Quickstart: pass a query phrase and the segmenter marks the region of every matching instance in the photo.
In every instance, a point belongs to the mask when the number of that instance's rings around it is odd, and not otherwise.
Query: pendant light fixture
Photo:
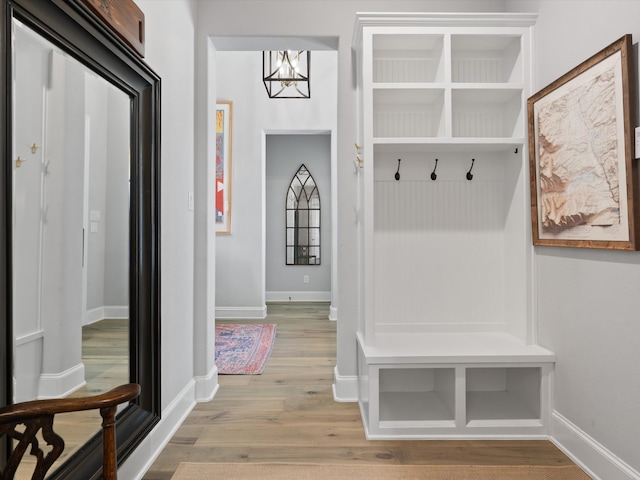
[[[263,51],[263,81],[270,98],[310,98],[310,51],[287,51]]]

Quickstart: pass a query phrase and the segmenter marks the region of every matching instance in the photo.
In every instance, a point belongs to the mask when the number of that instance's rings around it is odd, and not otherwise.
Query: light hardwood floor
[[[335,403],[332,393],[333,369],[336,363],[336,324],[328,319],[328,304],[286,304],[268,304],[268,318],[262,322],[220,320],[219,323],[277,323],[277,334],[272,354],[262,375],[219,377],[220,388],[212,401],[197,405],[143,478],[147,480],[169,480],[180,462],[302,462],[326,463],[409,464],[569,465],[571,461],[549,441],[366,441],[357,403]]]

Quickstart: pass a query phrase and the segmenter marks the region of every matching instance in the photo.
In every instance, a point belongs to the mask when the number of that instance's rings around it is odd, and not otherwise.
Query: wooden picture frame
[[[638,250],[638,223],[635,217],[638,210],[638,175],[633,140],[635,103],[632,89],[632,35],[625,35],[528,99],[528,107],[532,232],[534,245],[627,250]]]
[[[215,225],[217,234],[231,234],[231,204],[232,130],[232,101],[220,101],[216,105],[215,140],[215,184],[214,188],[215,196]]]

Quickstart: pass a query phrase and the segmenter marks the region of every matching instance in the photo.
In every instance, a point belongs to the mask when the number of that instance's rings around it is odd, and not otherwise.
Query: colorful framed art
[[[215,140],[215,221],[216,234],[231,234],[231,168],[232,164],[231,160],[232,146],[232,101],[220,101],[216,105]]]

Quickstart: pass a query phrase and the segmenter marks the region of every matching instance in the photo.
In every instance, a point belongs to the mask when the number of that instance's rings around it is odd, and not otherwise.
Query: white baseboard
[[[339,374],[337,365],[334,369],[334,377],[333,392],[334,400],[338,402],[358,402],[358,380],[357,376],[343,376]]]
[[[210,400],[214,397],[217,392],[219,387],[218,378],[218,368],[215,364],[207,376],[195,376],[195,399],[198,403],[211,401]]]
[[[42,373],[39,378],[38,395],[38,399],[54,399],[67,397],[67,396],[85,385],[85,367],[83,363],[79,363],[63,372],[53,374],[51,373]]]
[[[587,473],[594,480],[640,480],[640,473],[618,457],[558,412],[554,410],[551,421],[551,441]]]
[[[271,292],[266,292],[265,296],[267,302],[327,302],[331,301],[331,291],[293,291],[287,292],[279,291]]]
[[[266,305],[262,307],[216,307],[215,314],[216,319],[264,319],[267,315],[267,309]]]
[[[129,307],[125,305],[126,306],[101,306],[87,311],[85,317],[85,326],[105,319],[116,319],[129,318]]]
[[[338,309],[332,305],[330,306],[329,315],[329,320],[333,321],[337,321],[338,317]]]
[[[166,445],[196,405],[195,396],[196,382],[192,379],[175,398],[168,407],[163,410],[160,421],[118,469],[118,478],[140,480],[160,454]]]

